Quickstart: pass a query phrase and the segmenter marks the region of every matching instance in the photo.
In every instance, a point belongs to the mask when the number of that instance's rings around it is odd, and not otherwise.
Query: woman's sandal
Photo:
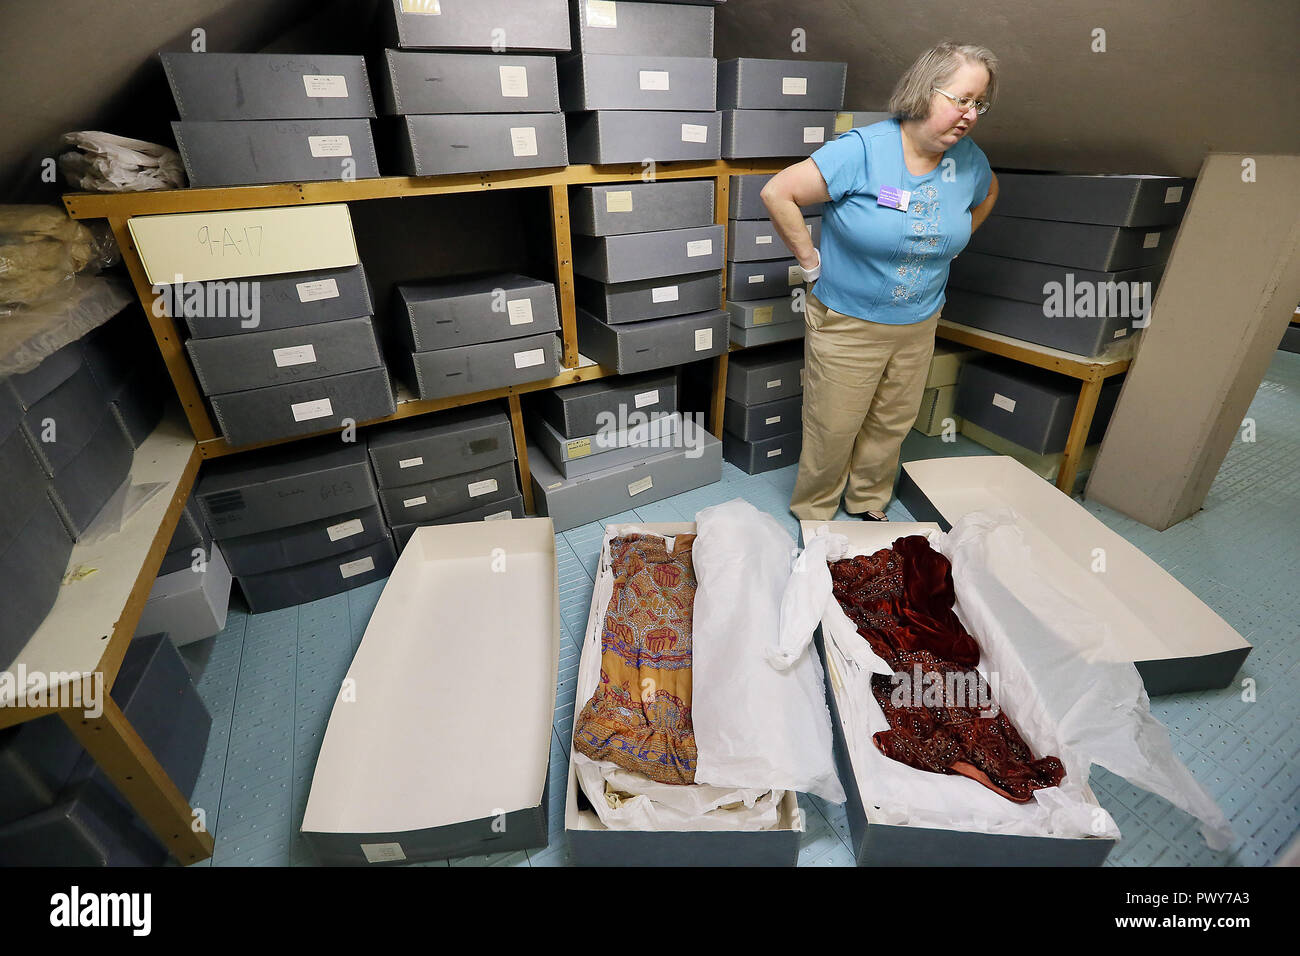
[[[868,521],[890,521],[884,512],[878,511],[867,511],[853,516]]]

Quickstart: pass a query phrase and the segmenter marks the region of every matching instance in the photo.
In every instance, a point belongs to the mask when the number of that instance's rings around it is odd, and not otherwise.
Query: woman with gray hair
[[[894,118],[846,133],[802,161],[773,176],[761,194],[775,227],[813,285],[806,295],[805,380],[802,453],[790,510],[803,521],[832,519],[843,494],[845,511],[868,520],[887,520],[883,512],[892,495],[902,440],[915,422],[932,353],[950,264],[993,208],[999,187],[985,155],[968,136],[996,92],[998,61],[988,49],[944,41],[920,56],[901,77],[888,104]],[[798,207],[825,202],[820,252],[813,244]]]

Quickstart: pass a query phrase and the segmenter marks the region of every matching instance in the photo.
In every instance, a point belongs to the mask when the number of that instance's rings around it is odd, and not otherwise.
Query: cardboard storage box
[[[368,118],[376,116],[364,58],[351,55],[309,55],[270,53],[217,53],[161,52],[160,56],[181,120],[230,121]]]
[[[560,327],[555,288],[551,283],[514,274],[497,274],[479,278],[434,282],[400,283],[394,288],[398,327],[413,351],[427,351],[517,338],[558,331]]]
[[[623,374],[669,367],[725,354],[728,344],[728,313],[721,310],[610,326],[581,309],[577,311],[577,327],[581,351],[602,365]]]
[[[802,430],[748,442],[726,431],[723,437],[724,455],[728,461],[748,474],[754,475],[798,463],[802,442]]]
[[[369,316],[301,327],[211,338],[191,339],[186,344],[200,387],[209,395],[277,385],[368,369],[383,364],[372,320]]]
[[[83,753],[77,740],[58,717],[52,714],[0,730],[0,827],[50,807],[57,801],[58,792],[68,780]]]
[[[847,109],[843,109],[836,115],[835,126],[835,139],[855,128],[862,128],[893,118],[893,113],[886,111]]]
[[[964,363],[956,395],[955,411],[961,417],[1040,454],[1063,452],[1079,395],[1078,387],[1072,379],[1011,361],[991,358]]]
[[[521,519],[525,517],[524,504],[521,494],[509,498],[465,511],[421,522],[392,526],[391,531],[399,557],[416,530],[421,527],[449,524],[458,524],[482,521]]]
[[[789,295],[789,290],[803,285],[805,280],[803,272],[794,258],[785,258],[768,261],[732,262],[727,263],[727,298],[732,302],[766,299]]]
[[[520,493],[514,459],[503,463],[477,469],[471,472],[418,482],[405,486],[379,489],[380,499],[389,524],[394,525],[423,522],[461,512],[471,508],[506,500]]]
[[[568,51],[571,47],[566,0],[389,0],[381,5],[386,38],[402,48],[459,48],[497,51],[503,43],[511,51]]]
[[[600,237],[573,237],[574,270],[576,274],[608,283],[618,283],[663,277],[687,275],[720,270],[723,263],[724,230],[720,224],[682,229]]]
[[[949,287],[1033,303],[1043,307],[1054,293],[1067,308],[1076,307],[1081,301],[1095,303],[1098,289],[1109,306],[1113,295],[1117,303],[1131,303],[1137,295],[1145,295],[1134,283],[1149,283],[1154,290],[1164,270],[1163,264],[1121,271],[1103,272],[966,251],[952,261],[949,276]],[[1058,284],[1059,291],[1053,290],[1052,283]]]
[[[947,321],[1009,336],[1082,356],[1098,356],[1117,342],[1125,341],[1137,333],[1132,323],[1145,321],[1127,315],[1079,316],[1070,314],[1046,316],[1042,305],[953,288],[948,288],[942,317]]]
[[[81,340],[77,340],[45,357],[34,369],[27,372],[9,376],[0,380],[0,390],[7,390],[19,409],[24,411],[64,383],[82,368],[85,363],[84,347]]]
[[[385,71],[381,88],[384,110],[386,114],[500,113],[560,112],[559,91],[555,57],[549,56],[518,56],[499,54],[439,53],[385,49]]]
[[[673,413],[630,428],[598,433],[576,439],[566,439],[544,420],[536,419],[531,422],[531,436],[549,460],[566,479],[580,477],[621,465],[639,461],[668,449],[682,446],[681,414]]]
[[[951,420],[956,428],[961,428],[962,420],[955,413],[957,386],[953,384],[929,387],[924,390],[920,407],[913,428],[925,435],[931,437],[940,436],[943,432],[947,421]]]
[[[54,477],[76,457],[96,433],[108,412],[108,402],[89,368],[82,364],[77,371],[56,387],[31,404],[22,419],[22,430],[26,435],[31,450],[47,476]]]
[[[1177,223],[1186,209],[1195,179],[1146,175],[1064,175],[1060,174],[999,172],[998,213],[1009,216],[1133,227],[1153,227]]]
[[[714,225],[715,184],[713,180],[669,181],[574,187],[570,196],[570,212],[571,228],[574,235],[601,236],[679,229]]]
[[[373,545],[388,536],[384,519],[377,504],[367,508],[319,519],[299,525],[238,537],[226,537],[221,540],[222,550],[231,573],[237,576],[255,575],[310,563]]]
[[[785,321],[780,323],[746,327],[732,322],[729,330],[731,342],[742,348],[748,348],[797,339],[805,338],[806,325],[801,321]]]
[[[411,372],[415,389],[421,399],[468,394],[553,378],[560,373],[558,336],[548,333],[523,338],[429,351],[410,353]]]
[[[341,593],[387,577],[392,570],[396,557],[391,539],[386,530],[382,539],[371,545],[306,564],[259,574],[238,576],[237,579],[251,613],[262,613],[311,602]]]
[[[195,568],[195,561],[201,559],[206,563],[214,540],[209,529],[204,524],[199,539],[192,545],[185,545],[178,547],[169,547],[156,575],[160,578],[175,572]]]
[[[621,283],[605,283],[579,276],[575,282],[576,304],[610,325],[706,311],[718,308],[722,301],[722,274],[718,271],[679,276],[663,277]]]
[[[364,443],[346,443],[332,436],[207,462],[194,492],[207,524],[220,539],[288,527],[369,507],[377,501],[376,488]]]
[[[242,287],[234,283],[195,283],[184,288],[170,287],[170,301],[177,304],[182,314],[172,316],[184,320],[192,338],[202,338],[280,329],[373,315],[375,310],[363,268],[360,264],[345,268],[298,272],[290,274],[258,276]]]
[[[191,187],[203,187],[374,178],[380,175],[370,122],[364,119],[328,119],[324,120],[220,122],[192,121],[172,122],[172,129]]]
[[[62,466],[49,485],[50,497],[73,538],[79,540],[108,501],[129,477],[134,457],[134,447],[111,413],[105,409],[92,437],[73,459]]]
[[[1118,659],[1134,661],[1150,695],[1213,689],[1230,685],[1251,648],[1238,633],[1164,569],[1078,503],[1008,457],[984,456],[904,462],[898,485],[898,498],[914,517],[939,523],[945,529],[971,511],[1010,506],[1045,578],[1070,585],[1063,588],[1075,602],[1114,621],[1106,643]],[[1105,552],[1107,572],[1093,571],[1097,548]]]
[[[398,120],[398,149],[400,171],[413,176],[425,176],[567,166],[569,162],[565,116],[561,113],[467,114],[407,115]]]
[[[729,358],[725,397],[749,406],[803,394],[804,350],[802,342],[776,345],[737,354]]]
[[[203,541],[207,526],[192,492],[186,501],[176,528],[168,546],[168,552],[191,549],[200,545]]]
[[[565,111],[617,110],[714,111],[717,105],[717,61],[709,57],[609,55],[577,54],[559,61],[561,100]]]
[[[81,349],[85,363],[106,395],[114,398],[133,376],[147,363],[147,359],[157,357],[157,362],[151,363],[165,375],[155,341],[146,317],[139,309],[127,308],[74,343]]]
[[[32,508],[47,494],[47,477],[33,453],[23,432],[15,428],[8,436],[0,440],[0,487],[5,491],[0,496],[0,554],[6,549],[29,519]]]
[[[535,403],[541,415],[565,438],[578,438],[596,432],[611,415],[615,420],[634,411],[649,415],[677,411],[677,385],[675,372],[653,372],[642,375],[586,382],[544,391],[536,396]]]
[[[769,220],[769,214],[761,198],[762,190],[775,174],[746,174],[729,176],[729,220]],[[822,216],[825,204],[817,203],[800,208],[805,217]]]
[[[110,397],[110,411],[115,421],[133,449],[139,447],[157,427],[161,420],[171,387],[161,363],[155,355],[150,355],[133,376]]]
[[[32,501],[20,525],[15,528],[7,546],[0,548],[0,574],[7,583],[4,614],[0,616],[0,668],[8,668],[42,623],[56,601],[74,544],[65,524],[49,498],[43,494]]]
[[[211,399],[216,418],[224,437],[233,445],[242,446],[344,427],[349,422],[361,424],[394,414],[396,408],[387,370],[383,366],[360,371],[215,396]]]
[[[725,400],[724,430],[750,443],[801,430],[802,395],[748,406],[731,399]]]
[[[721,114],[717,112],[683,112],[605,110],[570,115],[568,127],[570,162],[574,164],[606,164],[678,161],[699,161],[716,160],[721,157]]]
[[[219,546],[215,541],[208,552],[202,571],[196,571],[190,566],[158,577],[155,581],[137,627],[137,633],[149,633],[163,629],[177,646],[183,646],[219,634],[225,627],[233,578]]]
[[[802,157],[811,156],[821,145],[830,140],[835,114],[827,111],[763,110],[743,110],[732,109],[722,111],[722,159]]]
[[[1167,260],[1177,229],[1174,225],[1147,229],[1017,218],[996,214],[990,216],[971,238],[970,251],[1105,272],[1134,269],[1161,263]]]
[[[340,697],[333,708],[312,781],[301,829],[319,861],[328,864],[403,863],[542,847],[548,844],[547,784],[561,638],[554,527],[542,518],[420,528],[410,540],[382,593],[345,680],[352,686],[385,688],[384,693]],[[494,691],[485,694],[480,678],[491,673]],[[495,564],[495,553],[509,558]]]
[[[715,17],[711,6],[674,3],[595,0],[575,0],[570,6],[573,44],[575,50],[588,54],[609,54],[633,56],[713,57]]]
[[[841,62],[822,62],[803,60],[740,58],[722,61],[719,65],[718,90],[719,108],[726,110],[840,110],[843,104],[848,64]]]
[[[728,226],[727,257],[729,261],[752,261],[790,258],[791,252],[773,227],[770,220],[730,220]],[[805,222],[814,245],[820,245],[822,216],[805,217]]]
[[[795,296],[787,294],[768,299],[740,301],[728,301],[726,307],[729,313],[732,325],[745,329],[758,328],[775,325],[786,324],[804,319],[804,313],[796,308]]]
[[[367,441],[370,459],[379,487],[398,487],[463,473],[516,459],[516,451],[509,417],[492,404],[453,409],[367,431]]]
[[[688,418],[683,423],[684,447],[664,451],[640,461],[573,479],[565,479],[535,446],[529,446],[529,457],[536,509],[551,518],[558,533],[721,480],[721,443]]]

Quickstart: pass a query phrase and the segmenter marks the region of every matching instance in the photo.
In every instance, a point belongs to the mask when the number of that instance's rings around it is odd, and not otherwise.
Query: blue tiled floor
[[[1253,682],[1254,701],[1244,688],[1157,698],[1152,709],[1171,730],[1176,749],[1198,780],[1216,797],[1233,823],[1238,841],[1223,854],[1206,849],[1192,820],[1163,800],[1095,767],[1092,785],[1125,836],[1108,861],[1112,865],[1263,865],[1275,860],[1300,831],[1300,694],[1300,648],[1295,601],[1300,559],[1300,355],[1278,352],[1248,414],[1256,421],[1256,442],[1235,441],[1200,513],[1161,534],[1091,501],[1084,506],[1179,578],[1255,646],[1239,678]],[[204,809],[217,849],[206,865],[311,865],[311,856],[298,834],[316,759],[335,695],[383,588],[380,581],[336,597],[270,614],[250,615],[231,609],[226,629],[216,639],[198,688],[215,719],[193,804]],[[568,864],[562,814],[580,637],[585,629],[603,521],[556,535],[564,631],[551,753],[551,844],[539,850],[460,860],[449,865],[555,866]],[[608,520],[689,521],[700,508],[740,496],[777,517],[797,539],[798,525],[787,509],[795,467],[750,477],[724,462],[722,482]],[[799,858],[800,866],[852,866],[845,808],[803,796],[807,827]],[[905,459],[990,453],[961,436],[953,445],[912,432],[902,448]],[[911,520],[905,509],[895,502],[887,510],[893,520]]]

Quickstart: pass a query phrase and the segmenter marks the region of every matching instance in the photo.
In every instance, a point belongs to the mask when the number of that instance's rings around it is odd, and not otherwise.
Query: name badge
[[[910,200],[911,192],[891,186],[881,186],[877,200],[878,205],[903,211],[907,211]]]

